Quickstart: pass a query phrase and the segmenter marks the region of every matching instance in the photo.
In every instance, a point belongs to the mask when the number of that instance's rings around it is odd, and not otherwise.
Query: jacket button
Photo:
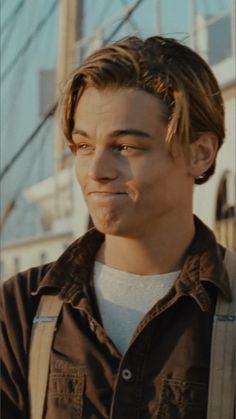
[[[130,370],[128,369],[124,369],[122,370],[122,374],[121,374],[123,379],[126,380],[130,380],[132,376],[132,374]]]

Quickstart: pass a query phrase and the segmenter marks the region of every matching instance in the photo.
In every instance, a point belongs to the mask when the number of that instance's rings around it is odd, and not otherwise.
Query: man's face
[[[100,231],[106,234],[136,238],[154,235],[159,222],[182,222],[187,211],[191,211],[193,180],[188,174],[188,168],[181,149],[176,148],[174,152],[175,158],[170,155],[165,142],[167,131],[167,126],[163,119],[161,106],[157,98],[143,91],[125,88],[111,88],[103,90],[89,87],[85,91],[80,99],[75,113],[73,139],[77,146],[76,161],[76,173],[95,227]]]

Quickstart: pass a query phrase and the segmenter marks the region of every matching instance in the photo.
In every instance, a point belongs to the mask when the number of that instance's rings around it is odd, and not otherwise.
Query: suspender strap
[[[28,381],[29,385],[30,403],[30,419],[42,419],[48,378],[49,364],[50,352],[57,320],[63,302],[56,296],[44,295],[41,298],[33,324],[29,357],[29,377]]]
[[[208,412],[207,419],[233,419],[234,411],[235,379],[235,293],[236,271],[236,256],[233,252],[226,250],[225,258],[224,262],[227,270],[231,285],[233,298],[231,303],[226,301],[218,294],[213,325],[211,348],[210,374],[209,381],[208,406]]]

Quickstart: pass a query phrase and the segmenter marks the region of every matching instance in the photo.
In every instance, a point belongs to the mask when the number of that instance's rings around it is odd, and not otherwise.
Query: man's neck
[[[114,268],[125,271],[142,275],[162,274],[175,271],[181,269],[186,252],[194,236],[195,230],[193,216],[188,221],[173,224],[170,222],[164,225],[159,225],[154,234],[147,237],[144,236],[140,238],[122,237],[107,235],[103,244],[97,254],[96,260]]]

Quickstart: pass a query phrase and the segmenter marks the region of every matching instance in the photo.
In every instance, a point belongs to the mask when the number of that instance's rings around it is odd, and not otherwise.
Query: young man
[[[212,326],[216,300],[219,293],[228,302],[232,297],[227,273],[223,261],[225,249],[218,245],[212,232],[193,214],[192,203],[194,184],[204,183],[214,172],[216,156],[224,138],[224,107],[219,87],[208,65],[194,52],[172,39],[153,37],[144,41],[133,36],[94,53],[75,72],[66,87],[62,102],[63,128],[71,149],[75,156],[76,174],[95,227],[70,246],[56,262],[28,270],[7,281],[2,288],[2,361],[3,409],[6,417],[29,418],[28,375],[28,358],[32,323],[41,297],[45,294],[57,294],[63,302],[51,350],[48,383],[43,417],[47,418],[178,419],[206,419]]]

